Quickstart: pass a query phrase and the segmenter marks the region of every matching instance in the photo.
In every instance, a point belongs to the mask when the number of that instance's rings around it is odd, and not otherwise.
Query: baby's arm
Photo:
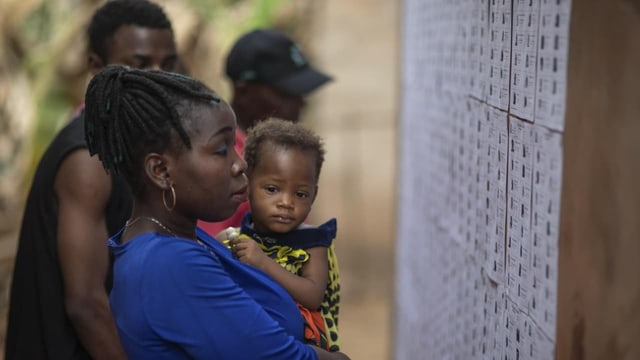
[[[245,236],[241,236],[231,241],[231,247],[234,254],[243,262],[259,268],[270,276],[287,290],[292,297],[302,305],[311,310],[318,310],[323,300],[328,280],[328,261],[327,248],[323,247],[314,247],[305,250],[309,253],[309,259],[303,266],[299,276],[291,273],[282,267],[275,261],[266,255],[255,241]]]

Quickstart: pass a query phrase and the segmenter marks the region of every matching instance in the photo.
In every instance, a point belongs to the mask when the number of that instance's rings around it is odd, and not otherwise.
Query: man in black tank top
[[[109,307],[108,294],[110,287],[110,262],[106,240],[123,226],[131,211],[132,197],[124,180],[107,174],[98,158],[90,156],[85,143],[83,111],[79,112],[65,128],[60,131],[49,146],[38,165],[28,197],[23,218],[13,276],[5,351],[5,359],[87,359],[91,358],[126,359]],[[158,69],[174,71],[178,61],[171,23],[158,5],[142,0],[115,0],[105,4],[94,14],[88,29],[89,41],[89,67],[93,74],[108,64],[120,64],[143,69]]]

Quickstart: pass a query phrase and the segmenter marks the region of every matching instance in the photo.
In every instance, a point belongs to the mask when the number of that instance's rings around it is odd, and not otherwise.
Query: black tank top
[[[49,146],[39,163],[27,199],[19,239],[12,282],[6,339],[5,360],[30,359],[89,359],[88,355],[82,346],[66,314],[63,293],[63,281],[57,253],[57,222],[58,210],[54,186],[55,178],[61,163],[73,150],[86,147],[84,135],[84,117],[82,113],[60,131]],[[124,224],[129,217],[132,205],[132,197],[128,186],[122,178],[112,176],[112,193],[108,204],[106,218],[109,236],[114,235]],[[111,270],[105,285],[108,291],[111,287]]]

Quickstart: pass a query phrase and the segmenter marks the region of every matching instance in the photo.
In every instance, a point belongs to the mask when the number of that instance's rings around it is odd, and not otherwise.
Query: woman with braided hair
[[[264,273],[235,259],[229,250],[196,226],[197,220],[218,221],[231,215],[246,198],[247,181],[244,175],[246,164],[234,150],[235,117],[228,104],[198,81],[181,75],[157,71],[142,71],[110,65],[92,79],[86,94],[86,138],[90,153],[98,155],[107,171],[124,177],[133,189],[134,201],[131,217],[124,228],[109,240],[109,246],[115,255],[113,289],[110,295],[111,306],[123,345],[129,357],[135,359],[349,359],[343,353],[332,353],[303,343],[303,321],[296,305],[287,292]]]
[[[7,321],[4,360],[36,359],[40,360],[103,359],[113,360],[126,359],[109,305],[108,295],[111,288],[111,260],[104,240],[119,231],[129,217],[133,199],[128,186],[122,178],[106,174],[99,160],[90,156],[85,142],[84,125],[84,112],[81,106],[53,138],[39,160],[32,178],[23,213],[12,276]],[[88,70],[92,76],[108,64],[120,64],[142,69],[158,69],[173,71],[177,70],[178,55],[171,22],[160,5],[146,0],[105,0],[91,3],[103,3],[93,14],[86,29]],[[68,16],[78,16],[75,11]]]

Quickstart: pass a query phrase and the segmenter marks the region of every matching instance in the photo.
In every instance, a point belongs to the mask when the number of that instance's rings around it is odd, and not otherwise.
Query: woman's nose
[[[247,167],[245,160],[240,157],[238,157],[236,161],[232,164],[232,175],[236,176],[245,172]]]

